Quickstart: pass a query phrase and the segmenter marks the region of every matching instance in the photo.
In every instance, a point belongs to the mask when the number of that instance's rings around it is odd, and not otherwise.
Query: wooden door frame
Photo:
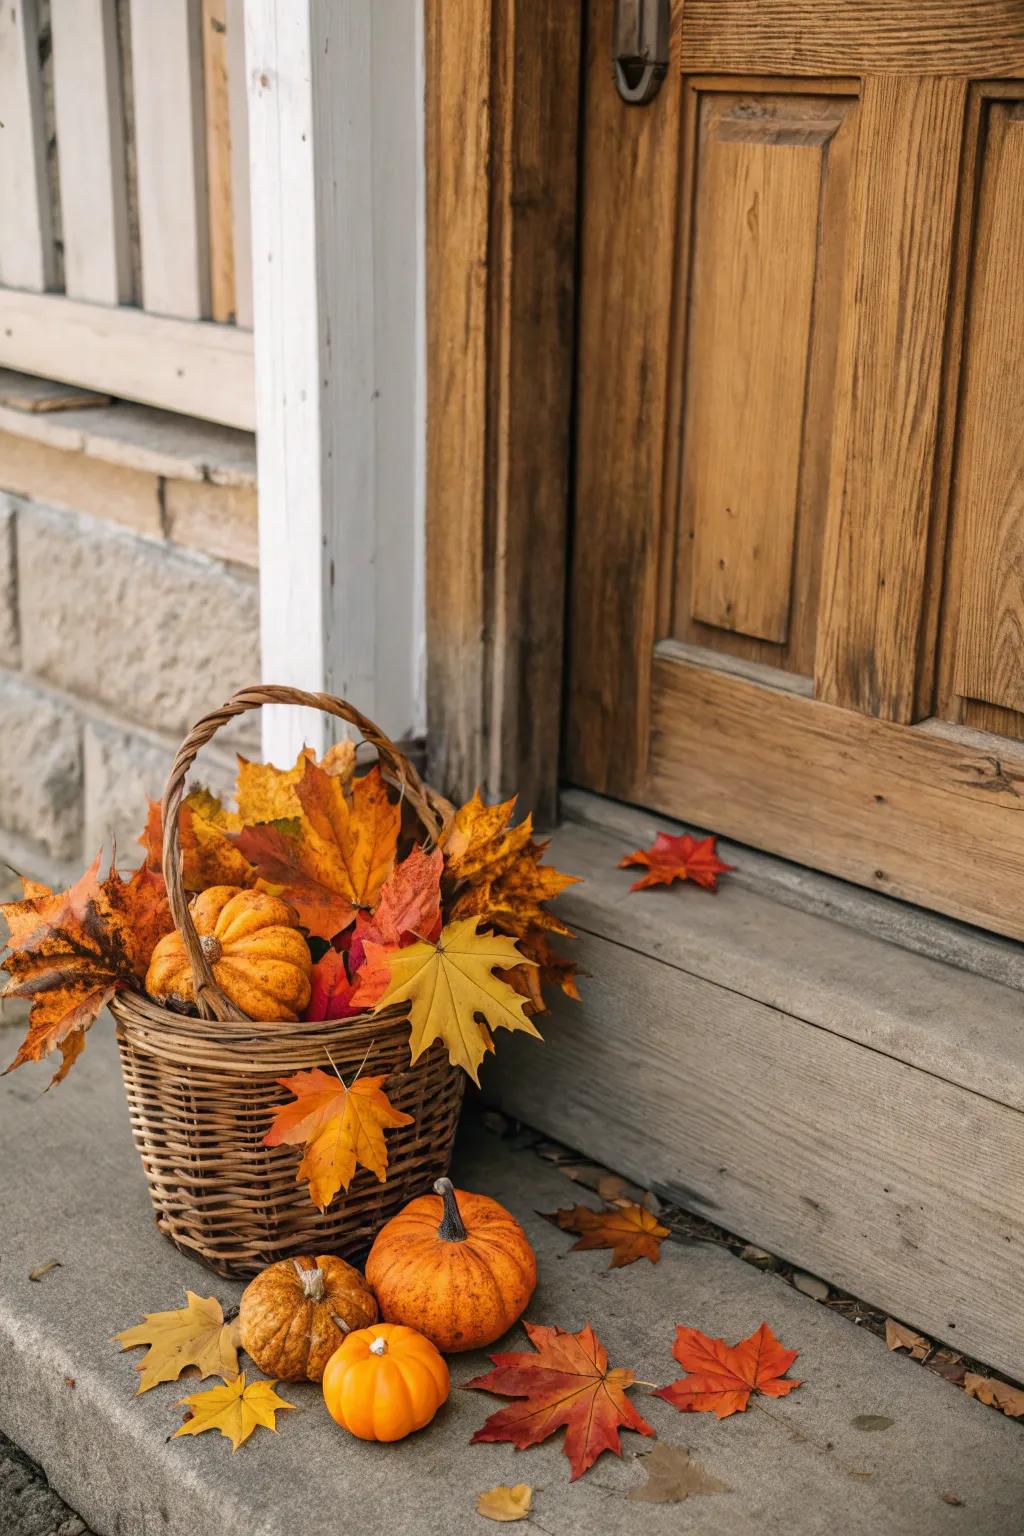
[[[427,484],[426,615],[428,762],[432,781],[452,795],[468,795],[477,784],[490,799],[515,793],[545,822],[556,817],[562,714],[574,359],[579,96],[583,7],[540,0],[426,0],[427,286]]]

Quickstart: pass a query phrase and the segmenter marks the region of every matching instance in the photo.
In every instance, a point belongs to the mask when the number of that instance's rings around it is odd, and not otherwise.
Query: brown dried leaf
[[[1008,1417],[1024,1417],[1024,1390],[1014,1387],[994,1378],[987,1378],[975,1373],[967,1372],[964,1378],[964,1389],[968,1395],[987,1405],[997,1407]]]
[[[694,1494],[709,1494],[731,1491],[729,1487],[706,1472],[700,1463],[693,1460],[690,1451],[685,1447],[671,1445],[662,1441],[655,1445],[651,1452],[642,1458],[642,1465],[647,1477],[646,1483],[629,1491],[628,1498],[633,1501],[656,1503],[677,1503]]]
[[[901,1323],[888,1317],[885,1322],[885,1338],[887,1346],[891,1350],[906,1348],[914,1360],[923,1360],[931,1347],[930,1342],[922,1336]]]

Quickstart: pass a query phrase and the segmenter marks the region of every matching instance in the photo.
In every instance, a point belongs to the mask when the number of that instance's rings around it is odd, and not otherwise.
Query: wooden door
[[[1024,0],[673,0],[670,72],[650,106],[622,103],[610,73],[613,0],[588,5],[582,140],[577,444],[566,759],[571,780],[1001,932],[1024,935]]]

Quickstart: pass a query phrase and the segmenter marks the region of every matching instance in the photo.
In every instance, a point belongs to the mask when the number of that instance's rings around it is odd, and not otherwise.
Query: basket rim
[[[239,1044],[257,1038],[268,1040],[289,1040],[309,1045],[319,1037],[335,1040],[342,1034],[354,1045],[371,1044],[401,1028],[409,1028],[409,1010],[407,1005],[397,1004],[377,1012],[367,1012],[340,1019],[286,1021],[208,1019],[176,1012],[165,1007],[140,991],[125,989],[114,994],[107,1006],[119,1026],[151,1028],[155,1026],[180,1040],[202,1040],[212,1043]]]

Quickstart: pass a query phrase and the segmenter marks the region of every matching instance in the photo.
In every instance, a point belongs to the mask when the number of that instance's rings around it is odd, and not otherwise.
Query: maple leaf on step
[[[218,798],[199,785],[187,795],[179,808],[179,838],[181,850],[183,883],[187,892],[196,893],[219,883],[247,887],[252,885],[256,877],[254,869],[229,839],[241,826],[237,815],[226,810]],[[138,841],[146,849],[146,866],[155,871],[162,870],[162,822],[160,802],[150,801],[146,826]]]
[[[784,1396],[801,1385],[799,1380],[783,1378],[799,1352],[783,1348],[767,1324],[763,1323],[754,1333],[736,1345],[728,1346],[722,1338],[712,1339],[696,1329],[678,1325],[672,1352],[686,1374],[681,1378],[657,1390],[656,1394],[683,1412],[713,1411],[719,1419],[746,1409],[754,1392],[773,1397]]]
[[[492,1354],[493,1370],[466,1383],[468,1388],[485,1390],[520,1400],[494,1413],[474,1435],[471,1443],[509,1441],[520,1449],[542,1442],[561,1426],[567,1428],[563,1450],[570,1462],[574,1481],[608,1449],[621,1456],[619,1429],[626,1428],[654,1437],[655,1431],[638,1413],[626,1395],[635,1378],[631,1370],[620,1368],[609,1370],[607,1353],[588,1322],[576,1335],[555,1327],[523,1323],[535,1351]]]
[[[297,1171],[297,1179],[308,1183],[311,1200],[322,1212],[342,1187],[347,1190],[358,1164],[374,1172],[382,1183],[386,1177],[388,1159],[383,1130],[411,1124],[412,1116],[394,1108],[380,1086],[387,1080],[384,1076],[357,1078],[348,1089],[339,1078],[316,1068],[277,1081],[295,1095],[295,1101],[280,1108],[264,1140],[265,1146],[305,1144],[306,1151]]]
[[[227,1381],[238,1373],[239,1324],[237,1318],[226,1323],[221,1305],[214,1297],[203,1298],[186,1289],[186,1307],[145,1315],[145,1321],[114,1335],[123,1350],[146,1346],[148,1351],[135,1368],[141,1375],[136,1393],[142,1394],[158,1384],[178,1379],[184,1370],[195,1368],[203,1378],[216,1374]]]
[[[383,883],[393,868],[400,821],[400,807],[390,801],[378,766],[352,783],[350,804],[343,781],[308,759],[294,789],[302,812],[298,817],[257,826],[245,826],[234,840],[239,851],[256,867],[258,874],[297,909],[302,923],[312,935],[329,940],[352,924],[359,909],[373,906]]]
[[[257,1381],[247,1385],[244,1372],[223,1385],[209,1388],[181,1400],[180,1406],[187,1406],[190,1411],[186,1421],[170,1438],[201,1433],[215,1428],[232,1442],[232,1455],[259,1425],[276,1431],[276,1412],[295,1407],[275,1393],[276,1381]]]
[[[405,948],[391,949],[370,943],[360,985],[351,998],[354,1005],[362,1004],[365,992],[375,998],[374,1009],[409,1004],[411,1058],[414,1063],[437,1039],[445,1042],[452,1065],[461,1066],[478,1085],[478,1067],[486,1052],[493,1049],[490,1031],[500,1027],[540,1036],[527,1015],[525,999],[494,972],[526,963],[512,938],[478,933],[476,918],[454,921],[443,928],[436,943],[417,942]],[[381,971],[387,980],[381,989]]]
[[[599,1211],[580,1205],[550,1213],[542,1213],[562,1230],[578,1234],[579,1238],[570,1251],[613,1249],[609,1268],[622,1267],[644,1257],[655,1263],[660,1259],[660,1241],[670,1235],[669,1229],[661,1225],[651,1213],[635,1203],[624,1202]]]
[[[28,1061],[37,1061],[59,1047],[64,1061],[51,1082],[61,1081],[84,1048],[86,1031],[117,990],[140,986],[154,945],[172,926],[162,877],[143,867],[126,883],[113,868],[103,881],[99,880],[100,856],[69,890],[42,894],[0,907],[9,926],[8,955],[2,963],[10,978],[0,996],[31,999],[28,1031],[9,1070]]]
[[[692,882],[716,892],[718,875],[734,868],[718,858],[716,851],[717,837],[709,836],[699,840],[688,834],[673,836],[664,832],[659,832],[650,848],[625,855],[619,862],[620,869],[634,865],[646,866],[649,871],[630,887],[632,892],[657,885],[668,885],[676,880]]]
[[[511,1486],[500,1485],[479,1494],[476,1501],[476,1511],[486,1518],[498,1522],[513,1522],[528,1518],[532,1501],[532,1488],[524,1483]]]

